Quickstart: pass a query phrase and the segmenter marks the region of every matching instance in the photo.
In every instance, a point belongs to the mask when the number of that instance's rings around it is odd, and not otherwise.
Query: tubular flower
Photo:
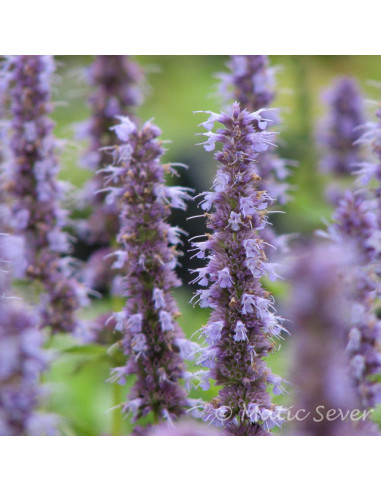
[[[60,208],[59,202],[62,197],[64,185],[56,179],[59,168],[56,156],[56,142],[52,132],[53,124],[49,116],[52,109],[50,98],[50,80],[54,70],[53,58],[49,56],[15,56],[10,59],[10,66],[11,132],[9,179],[8,187],[13,200],[14,231],[25,238],[27,261],[26,276],[40,282],[45,292],[41,295],[42,326],[50,325],[54,331],[73,331],[80,326],[76,318],[76,310],[87,300],[81,285],[73,278],[69,260],[60,256],[68,252],[70,246],[68,235],[62,230],[65,224],[66,212]]]
[[[363,407],[348,369],[350,356],[346,350],[347,338],[347,327],[350,320],[350,298],[343,283],[343,277],[347,269],[353,269],[354,252],[328,244],[314,244],[296,252],[295,259],[289,267],[288,278],[291,282],[291,299],[289,316],[294,327],[293,367],[291,381],[295,391],[295,403],[292,413],[299,418],[293,419],[293,432],[302,435],[365,435],[377,433],[372,423],[365,418],[351,420],[350,413],[358,410],[361,414]],[[329,410],[337,415],[341,410],[343,418],[326,418],[325,415]]]
[[[15,242],[11,236],[0,236],[0,243],[0,384],[0,435],[4,436],[15,435],[32,435],[55,434],[55,418],[46,414],[39,414],[37,410],[43,396],[43,389],[39,382],[41,374],[48,366],[47,354],[43,350],[42,345],[44,340],[41,332],[38,328],[38,321],[35,314],[30,311],[20,300],[8,295],[10,276],[10,263],[16,256],[18,262],[21,256],[15,253]]]
[[[271,145],[273,134],[265,131],[266,122],[262,117],[260,111],[252,113],[240,109],[239,104],[235,102],[230,113],[210,114],[210,118],[202,125],[208,130],[204,135],[208,138],[204,145],[206,150],[214,150],[216,144],[222,145],[222,149],[215,152],[214,157],[220,164],[213,187],[213,192],[207,194],[207,200],[213,210],[207,213],[208,228],[212,230],[205,241],[191,243],[195,251],[208,259],[207,266],[199,270],[199,277],[194,280],[209,288],[197,291],[200,307],[210,307],[212,311],[208,324],[202,329],[207,345],[199,351],[199,363],[208,369],[200,376],[202,387],[207,388],[208,378],[213,378],[222,388],[216,398],[210,403],[201,405],[201,416],[204,420],[220,424],[229,435],[255,435],[268,434],[272,427],[280,425],[283,419],[281,408],[273,405],[267,389],[274,384],[274,376],[263,359],[275,349],[275,338],[281,337],[283,329],[280,318],[274,313],[272,296],[262,287],[261,278],[269,272],[273,272],[273,265],[266,262],[264,246],[260,233],[267,224],[266,215],[267,195],[257,187],[260,182],[258,156]],[[214,122],[220,123],[223,127],[212,132]]]
[[[189,344],[184,338],[176,319],[179,314],[171,290],[181,284],[175,273],[177,253],[175,248],[178,241],[179,228],[172,228],[167,222],[172,207],[185,208],[184,200],[188,199],[188,190],[180,187],[169,187],[165,185],[165,173],[173,171],[170,166],[159,163],[164,151],[159,140],[160,130],[150,122],[145,123],[140,131],[128,117],[120,117],[121,123],[113,128],[123,143],[114,147],[112,164],[105,168],[106,182],[114,183],[115,187],[108,187],[109,196],[121,198],[120,230],[117,238],[120,246],[119,257],[124,259],[121,271],[124,276],[124,294],[127,298],[125,308],[112,316],[116,329],[122,332],[121,346],[128,359],[125,366],[114,369],[111,380],[124,384],[126,375],[136,375],[137,379],[123,408],[124,412],[132,414],[134,421],[152,412],[154,420],[162,419],[171,421],[182,415],[187,402],[186,394],[179,381],[185,376],[184,358],[188,355]]]
[[[142,70],[129,56],[109,55],[98,55],[95,59],[88,72],[88,80],[90,85],[94,87],[94,91],[90,97],[91,117],[86,126],[85,133],[90,142],[88,149],[83,158],[83,164],[95,172],[102,168],[101,156],[99,149],[117,144],[118,139],[114,131],[110,130],[111,126],[115,124],[116,117],[122,115],[133,117],[136,107],[142,103],[144,78]],[[103,178],[100,174],[96,174],[89,182],[85,191],[84,199],[86,204],[93,207],[93,211],[88,222],[84,225],[83,236],[87,243],[98,243],[104,247],[109,246],[117,233],[119,210],[116,203],[106,199],[105,192],[98,192],[104,187]]]

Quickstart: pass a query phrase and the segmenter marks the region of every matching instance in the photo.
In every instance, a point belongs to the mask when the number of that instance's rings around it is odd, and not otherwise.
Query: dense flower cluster
[[[47,367],[48,360],[46,353],[42,350],[43,337],[38,327],[38,318],[19,299],[9,296],[9,285],[13,259],[16,267],[20,259],[21,250],[16,251],[14,238],[1,235],[0,240],[0,435],[35,435],[55,433],[55,420],[52,416],[39,414],[37,410],[43,396],[43,390],[39,382],[41,374]]]
[[[361,161],[362,153],[362,148],[358,145],[354,145],[362,133],[362,126],[365,122],[363,102],[362,95],[355,81],[352,78],[344,77],[337,80],[333,87],[323,95],[329,106],[329,113],[326,119],[322,122],[318,136],[318,141],[322,144],[325,154],[323,158],[320,162],[320,167],[324,172],[339,176],[341,175],[348,176],[354,169],[354,165]]]
[[[329,245],[309,245],[296,251],[295,259],[289,267],[288,279],[291,280],[291,301],[289,318],[293,324],[295,342],[293,356],[293,375],[291,379],[295,392],[294,413],[300,418],[293,420],[294,432],[303,435],[356,435],[377,433],[372,424],[366,419],[351,420],[350,412],[357,410],[362,411],[363,407],[357,393],[356,388],[348,370],[349,358],[346,348],[347,340],[347,328],[350,321],[350,302],[343,285],[343,277],[346,269],[354,267],[354,253]],[[329,419],[320,417],[330,410],[336,414],[341,411],[344,418]]]
[[[208,258],[207,266],[196,269],[197,277],[194,282],[208,288],[196,291],[200,307],[210,307],[212,311],[208,324],[201,329],[207,345],[200,350],[198,363],[208,368],[198,374],[203,388],[207,390],[209,377],[215,379],[217,385],[222,387],[217,397],[202,406],[201,416],[206,420],[221,424],[227,433],[235,435],[257,435],[268,434],[271,428],[282,423],[282,410],[272,404],[268,389],[271,385],[275,394],[282,392],[281,378],[273,374],[263,359],[275,349],[275,339],[281,337],[283,330],[280,319],[274,312],[272,296],[262,287],[261,278],[267,276],[273,280],[277,277],[273,264],[266,261],[264,242],[259,233],[267,226],[266,207],[270,200],[266,192],[259,190],[258,156],[269,148],[274,134],[266,131],[267,121],[262,118],[260,111],[251,113],[241,109],[236,102],[229,113],[212,114],[203,125],[206,130],[205,150],[213,151],[217,143],[222,143],[222,150],[216,151],[214,157],[220,164],[212,191],[204,193],[201,208],[207,211],[208,226],[214,233],[206,235],[206,241],[193,243],[197,258]],[[220,123],[223,127],[212,132],[215,123]]]
[[[96,56],[87,71],[90,115],[76,136],[89,139],[86,151],[78,159],[93,175],[78,192],[76,203],[63,204],[67,188],[59,179],[59,143],[53,132],[51,91],[55,68],[53,56],[0,56],[0,435],[55,434],[60,427],[58,417],[46,412],[59,406],[59,398],[47,399],[47,383],[63,373],[68,378],[85,366],[86,395],[112,393],[114,411],[110,428],[82,426],[71,407],[68,434],[77,431],[117,435],[123,434],[122,416],[133,422],[133,435],[192,435],[268,436],[277,432],[304,435],[374,435],[380,433],[372,420],[381,397],[381,104],[374,123],[365,124],[362,98],[356,83],[348,77],[339,79],[325,97],[331,110],[319,129],[318,144],[325,154],[318,168],[326,175],[330,201],[335,207],[332,223],[321,234],[328,242],[307,238],[288,246],[290,235],[278,236],[268,220],[277,205],[287,204],[291,187],[288,182],[292,162],[280,158],[276,152],[278,111],[271,107],[275,98],[274,69],[265,55],[231,55],[226,73],[220,74],[220,90],[226,106],[222,113],[205,111],[201,144],[219,165],[211,189],[198,195],[201,214],[187,218],[205,220],[207,230],[195,230],[188,255],[198,263],[193,267],[196,307],[207,308],[209,316],[188,341],[178,322],[180,314],[174,291],[182,284],[176,273],[184,232],[180,226],[192,190],[183,186],[168,186],[166,181],[178,178],[179,163],[163,163],[164,148],[160,129],[150,121],[139,127],[136,112],[146,88],[143,72],[130,56]],[[290,397],[284,397],[286,380],[274,373],[272,354],[278,351],[290,325],[293,337]],[[297,95],[302,130],[295,140],[306,163],[310,137],[308,99],[300,76]],[[276,314],[277,301],[266,287],[279,279],[277,262],[284,264],[290,288],[287,304],[282,305],[290,322]],[[305,189],[292,209],[300,219],[310,200]],[[63,366],[50,368],[50,343],[65,358]],[[78,310],[88,302],[89,289],[105,299],[82,311],[80,320]],[[106,367],[111,368],[107,387],[91,385]],[[306,230],[316,211],[307,213],[299,230]],[[285,285],[275,285],[274,292],[286,302]],[[361,163],[370,146],[375,160]],[[71,385],[72,397],[82,390],[83,383]],[[68,226],[79,239],[74,249]],[[20,293],[33,304],[30,308],[16,295]],[[301,172],[297,181],[312,185]],[[67,334],[80,335],[85,345]],[[196,310],[192,326],[203,313]],[[284,226],[295,225],[292,218]]]
[[[133,119],[136,107],[142,103],[143,97],[142,85],[144,84],[144,78],[142,70],[129,56],[107,55],[97,55],[88,72],[88,82],[94,89],[89,100],[91,111],[91,118],[86,124],[85,135],[89,140],[89,146],[83,158],[83,164],[95,173],[87,185],[84,196],[85,204],[93,208],[92,215],[83,226],[82,235],[86,242],[98,244],[109,247],[114,240],[119,227],[118,223],[119,209],[116,203],[108,201],[105,194],[99,192],[103,187],[103,176],[95,172],[102,168],[100,149],[117,144],[115,133],[109,128],[116,124],[116,116],[125,115]]]
[[[220,91],[226,101],[230,104],[234,101],[238,101],[243,109],[253,112],[269,107],[273,102],[275,95],[274,87],[275,83],[275,69],[269,66],[268,57],[263,55],[237,55],[231,56],[228,63],[229,73],[218,74],[221,79]],[[289,199],[289,185],[285,182],[290,172],[290,162],[279,157],[274,151],[274,146],[269,146],[268,150],[260,155],[259,159],[260,175],[262,180],[259,184],[260,189],[264,190],[276,201],[281,204],[285,204]],[[267,110],[262,112],[262,117],[268,120],[268,124],[278,123],[278,110]],[[270,239],[275,240],[275,236]]]
[[[364,163],[358,166],[360,188],[348,191],[338,205],[334,215],[335,223],[330,226],[328,230],[330,236],[337,243],[346,244],[351,243],[356,248],[358,267],[348,277],[347,282],[356,286],[352,294],[352,317],[349,335],[348,349],[352,357],[351,362],[351,369],[353,377],[357,383],[363,404],[369,407],[373,407],[381,402],[381,383],[374,377],[381,374],[381,322],[376,312],[381,292],[381,272],[380,268],[381,254],[381,165],[380,122],[371,125],[360,141],[370,143],[375,155],[379,160],[375,163]],[[374,179],[375,186],[363,187]],[[381,117],[381,110],[376,116]]]
[[[188,194],[185,188],[165,185],[165,173],[174,171],[170,164],[162,165],[160,161],[164,151],[159,138],[160,130],[150,122],[145,123],[140,131],[128,117],[120,117],[121,123],[113,128],[122,143],[112,149],[113,163],[105,168],[108,196],[112,199],[122,201],[118,239],[121,248],[115,252],[115,267],[121,268],[124,275],[124,294],[127,298],[124,310],[114,314],[115,329],[122,332],[122,348],[128,359],[126,365],[114,369],[112,380],[123,384],[127,375],[133,374],[138,377],[122,410],[132,413],[134,421],[152,412],[154,420],[162,419],[172,421],[183,414],[187,403],[186,394],[180,383],[180,379],[186,377],[183,359],[189,355],[189,343],[185,339],[176,321],[179,314],[171,290],[181,284],[174,271],[177,263],[176,245],[180,242],[179,234],[183,231],[176,227],[171,227],[167,222],[172,207],[184,209]]]
[[[24,237],[27,247],[27,277],[40,282],[45,291],[41,296],[42,326],[50,325],[54,331],[73,331],[78,328],[75,311],[87,301],[82,287],[73,277],[69,258],[61,258],[70,248],[68,236],[63,230],[67,211],[62,209],[59,204],[63,191],[63,184],[56,179],[59,168],[56,156],[56,142],[52,132],[54,124],[48,116],[52,109],[50,98],[50,80],[55,68],[53,58],[49,56],[14,56],[9,61],[9,76],[11,107],[11,130],[9,174],[8,190],[13,198],[12,210],[14,231]]]

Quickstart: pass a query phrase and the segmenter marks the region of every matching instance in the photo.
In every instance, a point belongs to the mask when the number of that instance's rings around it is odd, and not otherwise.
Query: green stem
[[[153,412],[153,421],[154,425],[158,424],[159,422],[159,415],[157,411],[155,409]]]

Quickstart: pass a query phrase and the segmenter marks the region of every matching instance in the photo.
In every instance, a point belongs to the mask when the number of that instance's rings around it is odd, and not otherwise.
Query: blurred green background
[[[294,187],[293,200],[284,208],[288,214],[277,215],[274,223],[279,232],[297,232],[308,235],[322,226],[322,221],[329,219],[332,209],[324,200],[325,179],[317,171],[318,154],[314,144],[314,134],[317,121],[326,111],[320,97],[322,90],[330,85],[336,76],[350,75],[356,78],[368,100],[367,108],[370,119],[374,110],[374,101],[380,97],[380,91],[373,82],[381,82],[381,56],[270,56],[271,65],[279,67],[277,75],[277,97],[273,106],[281,108],[282,122],[278,129],[280,133],[278,154],[299,162],[290,180]],[[140,56],[135,58],[146,71],[149,88],[144,104],[137,113],[142,121],[155,117],[155,122],[163,131],[163,139],[168,141],[166,159],[175,162],[183,162],[189,165],[185,177],[187,185],[201,191],[209,188],[216,170],[216,165],[211,155],[195,144],[203,139],[195,134],[201,130],[196,126],[204,119],[192,111],[203,110],[220,111],[221,101],[217,93],[217,81],[215,74],[225,70],[226,56]],[[49,409],[63,416],[63,432],[68,434],[91,435],[128,434],[132,426],[128,419],[121,419],[120,409],[108,410],[124,399],[129,388],[105,382],[118,354],[110,354],[105,347],[93,345],[84,347],[76,346],[71,338],[59,337],[52,345],[63,350],[56,358],[47,379],[52,391],[48,405]],[[56,135],[67,141],[63,151],[61,177],[79,189],[90,176],[88,171],[78,166],[79,156],[87,144],[74,138],[75,125],[89,117],[87,101],[90,91],[82,71],[93,61],[91,56],[57,56],[58,68],[54,96],[56,104],[53,116],[57,124]],[[193,292],[184,286],[176,294],[182,313],[180,324],[189,337],[206,322],[209,312],[192,307],[189,302]],[[291,357],[289,343],[285,341],[281,350],[269,358],[269,363],[276,373],[287,379]],[[108,309],[120,309],[122,300],[111,301],[107,298],[95,302],[83,315],[89,319]],[[269,288],[274,292],[279,303],[284,298],[285,288],[282,284],[272,284]],[[208,398],[217,393],[215,388],[206,393],[194,390],[190,396]],[[278,403],[287,404],[290,398],[286,396],[275,397]],[[377,414],[381,423],[381,412]]]

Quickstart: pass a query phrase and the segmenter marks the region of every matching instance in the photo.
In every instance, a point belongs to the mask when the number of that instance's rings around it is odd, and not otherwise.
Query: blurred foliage
[[[325,112],[320,96],[322,89],[329,86],[335,77],[346,74],[356,77],[368,99],[378,99],[380,90],[368,81],[381,81],[381,69],[380,56],[270,56],[271,65],[279,66],[277,77],[278,97],[273,105],[282,109],[282,123],[279,127],[281,145],[278,150],[281,155],[299,163],[291,178],[294,189],[293,200],[286,207],[287,214],[277,215],[273,222],[280,232],[296,232],[309,235],[331,216],[331,207],[325,202],[323,189],[325,180],[317,171],[318,152],[314,144],[314,133],[317,120]],[[136,58],[146,70],[149,88],[144,105],[138,113],[142,121],[154,117],[157,125],[163,129],[163,140],[169,140],[166,159],[176,162],[184,162],[190,166],[184,174],[186,183],[201,191],[210,187],[216,168],[212,156],[197,145],[203,138],[196,135],[202,117],[192,111],[201,110],[219,111],[221,104],[217,91],[216,73],[225,70],[226,56],[140,56]],[[132,381],[123,387],[105,382],[109,376],[110,368],[117,365],[119,354],[97,345],[78,346],[69,337],[61,336],[54,339],[51,348],[56,350],[56,356],[47,380],[52,390],[48,408],[63,417],[62,428],[65,434],[94,435],[129,434],[132,427],[128,419],[122,419],[120,409],[109,410],[114,406],[124,400]],[[80,155],[87,144],[75,137],[76,125],[89,117],[89,109],[86,102],[89,92],[84,75],[84,68],[92,62],[89,56],[58,56],[59,66],[54,97],[56,104],[53,116],[57,124],[56,135],[67,142],[63,149],[61,178],[69,182],[79,190],[90,176],[90,172],[78,165]],[[180,324],[189,338],[207,321],[208,312],[191,306],[189,302],[192,295],[191,290],[185,287],[175,293],[182,313]],[[269,358],[269,364],[276,373],[287,379],[290,365],[290,349],[286,340],[282,349]],[[83,316],[92,318],[111,309],[111,300],[96,300]],[[191,398],[210,398],[216,394],[217,389],[213,388],[206,392],[192,390]],[[280,303],[287,288],[281,284],[270,284]],[[286,404],[290,401],[290,395],[274,397],[277,403]],[[370,118],[374,108],[370,102],[368,107]],[[381,423],[381,409],[376,415]],[[75,208],[75,198],[70,206]]]

